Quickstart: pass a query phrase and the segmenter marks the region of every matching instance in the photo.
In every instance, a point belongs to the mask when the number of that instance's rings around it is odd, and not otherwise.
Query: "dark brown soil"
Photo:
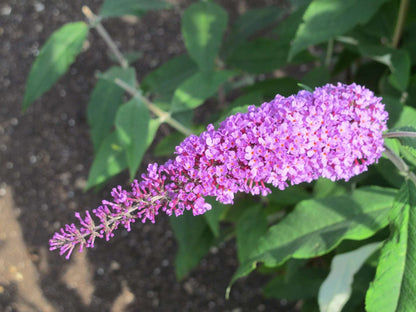
[[[267,279],[254,274],[236,284],[228,301],[224,297],[226,287],[238,264],[233,241],[213,250],[187,278],[179,282],[175,278],[173,265],[176,245],[167,217],[161,216],[156,224],[137,224],[130,234],[121,231],[110,243],[98,243],[95,249],[75,256],[69,261],[48,250],[48,241],[52,234],[65,223],[74,221],[74,211],[82,211],[96,207],[104,197],[108,199],[112,185],[129,183],[127,175],[123,174],[100,192],[83,192],[89,168],[94,158],[85,113],[89,95],[95,83],[95,70],[106,70],[111,64],[106,55],[106,47],[95,31],[91,31],[88,46],[71,67],[69,73],[23,114],[21,110],[25,81],[36,53],[51,33],[65,23],[84,19],[81,10],[82,5],[88,5],[96,13],[102,0],[0,0],[0,7],[0,275],[0,311],[241,311],[288,311],[290,307],[283,302],[263,299],[260,289]],[[104,24],[124,51],[141,50],[145,56],[135,64],[139,78],[174,55],[181,54],[184,50],[180,35],[180,13],[188,4],[178,0],[179,9],[149,14],[137,22],[114,20]],[[246,7],[260,6],[274,1],[229,1],[221,1],[233,15]],[[156,160],[148,153],[143,163]],[[159,133],[159,138],[170,129],[164,126]]]

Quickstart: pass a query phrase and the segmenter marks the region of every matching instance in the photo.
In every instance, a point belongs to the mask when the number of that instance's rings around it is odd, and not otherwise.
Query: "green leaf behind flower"
[[[211,71],[214,67],[214,61],[217,56],[222,40],[223,34],[227,26],[228,17],[226,11],[220,6],[212,2],[207,2],[197,2],[188,7],[185,11],[182,18],[182,33],[186,47],[190,55],[198,65],[201,71]]]
[[[359,240],[370,237],[388,224],[388,214],[393,202],[395,190],[377,187],[369,187],[356,190],[352,194],[320,199],[313,199],[300,202],[288,216],[277,224],[269,228],[265,236],[261,238],[257,247],[250,256],[248,260],[241,264],[231,280],[231,285],[238,279],[248,274],[255,269],[257,264],[261,262],[268,266],[276,266],[291,258],[309,258],[322,255],[333,249],[344,239]]]
[[[69,67],[74,61],[76,57],[81,51],[84,42],[87,36],[89,28],[87,24],[83,22],[75,22],[66,24],[52,34],[41,49],[32,66],[27,80],[23,103],[23,110],[27,109],[32,102],[41,96],[44,92],[48,91],[57,80],[67,71]]]
[[[411,181],[407,181],[403,185],[398,194],[390,215],[392,233],[390,238],[382,249],[375,279],[367,293],[366,300],[366,310],[370,312],[405,311],[416,311],[416,202],[416,187]]]
[[[352,0],[348,1],[342,0],[313,0],[303,16],[303,22],[298,28],[289,53],[290,59],[300,51],[311,45],[318,44],[343,34],[352,29],[354,26],[368,22],[378,9],[387,0],[368,0],[364,1],[358,0]]]
[[[157,10],[168,9],[172,7],[172,5],[164,1],[158,0],[105,0],[101,7],[99,15],[106,18],[113,17],[117,17],[125,15],[133,15],[140,16],[149,11]]]

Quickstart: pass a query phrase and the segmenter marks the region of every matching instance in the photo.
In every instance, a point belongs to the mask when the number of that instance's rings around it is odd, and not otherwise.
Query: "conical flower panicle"
[[[356,84],[348,85],[339,83],[335,85],[328,84],[311,92],[301,91],[296,95],[285,97],[278,95],[273,100],[258,107],[250,106],[247,113],[232,115],[222,122],[217,131],[211,124],[203,134],[189,136],[176,149],[176,158],[162,165],[150,164],[146,174],[142,174],[140,181],[135,180],[128,192],[119,186],[111,192],[114,201],[103,201],[101,206],[91,212],[98,221],[96,225],[88,210],[84,218],[76,214],[81,226],[67,225],[54,235],[50,242],[51,250],[58,249],[69,258],[75,246],[80,245],[80,249],[94,246],[95,237],[110,239],[120,224],[129,231],[136,219],[155,221],[155,217],[160,211],[178,216],[191,209],[194,215],[201,215],[212,208],[203,198],[213,195],[220,203],[231,204],[237,192],[266,195],[272,191],[265,185],[270,184],[282,190],[290,184],[312,181],[321,177],[333,180],[348,179],[365,171],[367,167],[379,159],[383,150],[382,132],[387,130],[386,123],[388,116],[380,99],[367,89]]]

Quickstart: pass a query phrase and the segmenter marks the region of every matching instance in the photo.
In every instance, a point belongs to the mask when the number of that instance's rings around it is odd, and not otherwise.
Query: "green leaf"
[[[302,7],[307,5],[313,0],[289,0],[289,2],[292,8],[297,9],[300,7]]]
[[[183,134],[178,132],[174,132],[162,138],[156,146],[154,150],[154,155],[159,157],[160,156],[172,156],[175,150],[175,147],[179,145],[185,138],[186,136]]]
[[[415,167],[416,167],[416,138],[414,137],[400,137],[393,141],[396,142],[398,146],[399,152],[395,151],[397,155],[398,154],[402,155],[404,159],[408,161],[408,163]],[[416,133],[416,128],[414,127],[402,127],[394,130],[397,131],[405,131],[412,132]],[[397,140],[401,142],[399,144]]]
[[[327,274],[326,270],[314,268],[300,268],[289,277],[287,274],[278,276],[271,280],[263,289],[263,293],[266,298],[271,298],[291,300],[298,300],[312,298],[318,295],[319,288]]]
[[[381,158],[378,163],[374,166],[385,180],[392,186],[398,188],[402,185],[404,179],[403,175],[400,174],[397,169],[391,161],[387,159],[383,158]]]
[[[406,160],[414,166],[416,167],[416,149],[408,146],[400,146],[400,152]]]
[[[223,221],[233,223],[237,223],[240,218],[244,214],[246,207],[250,207],[253,206],[253,200],[251,196],[242,196],[242,197],[235,201],[233,205],[227,205],[227,209],[226,209],[222,218]]]
[[[339,196],[330,198],[305,200],[299,203],[291,213],[279,223],[269,228],[268,232],[259,242],[258,246],[250,256],[250,259],[241,264],[232,279],[231,284],[241,277],[245,276],[255,269],[257,263],[262,262],[267,266],[276,266],[291,258],[309,258],[323,255],[337,246],[344,239],[361,240],[369,237],[387,225],[388,221],[387,216],[392,204],[395,193],[393,189],[374,187],[357,189],[352,194]]]
[[[388,78],[389,82],[397,89],[402,92],[403,92],[407,89],[409,82],[411,70],[411,62],[409,54],[403,50],[396,50],[392,55],[391,60],[392,66],[391,70],[392,72]]]
[[[394,27],[391,25],[395,25],[397,21],[397,17],[399,9],[400,1],[388,1],[379,8],[377,12],[369,22],[362,26],[357,27],[357,30],[370,37],[370,36],[381,42],[381,40],[386,41],[390,41],[392,37],[393,39]]]
[[[293,185],[283,190],[275,189],[274,189],[271,194],[268,195],[267,199],[274,203],[280,204],[283,205],[293,205],[303,200],[311,198],[311,194],[306,191],[301,185]]]
[[[297,83],[298,87],[300,87],[300,88],[309,92],[313,93],[313,89],[309,86],[305,84],[301,83]]]
[[[289,96],[298,92],[299,90],[296,79],[288,77],[284,77],[282,78],[272,78],[257,82],[253,85],[244,88],[244,91],[247,92],[259,91],[262,96],[263,96],[264,100],[269,101],[275,98],[276,95],[279,94],[285,96]],[[259,105],[262,103],[250,103],[253,104]]]
[[[400,142],[395,138],[387,138],[384,143],[387,147],[389,147],[392,151],[398,155],[400,154]],[[383,158],[388,159],[384,154],[383,157]],[[403,185],[401,184],[396,188],[399,188]]]
[[[172,5],[166,2],[159,0],[105,0],[101,7],[99,15],[106,18],[113,17],[117,17],[125,15],[134,15],[139,16],[143,15],[147,11],[168,9],[172,7]]]
[[[257,105],[263,101],[263,96],[262,96],[260,91],[251,91],[245,94],[244,94],[237,98],[232,102],[230,106],[229,111],[225,112],[226,115],[222,115],[222,120],[231,115],[233,115],[239,112],[242,113],[247,113],[247,110],[248,106],[253,105],[257,106]]]
[[[245,12],[237,19],[232,28],[231,33],[227,38],[227,40],[224,44],[225,51],[227,55],[241,44],[244,40],[257,33],[261,30],[277,22],[281,19],[283,15],[287,13],[287,9],[280,7],[267,6],[267,7],[252,9]]]
[[[213,69],[214,65],[214,61],[218,54],[224,32],[227,26],[228,17],[226,11],[220,6],[212,2],[196,2],[187,8],[184,13],[182,19],[182,33],[185,45],[190,55],[198,65],[201,71],[209,71]]]
[[[344,34],[358,24],[364,24],[369,21],[378,9],[386,0],[366,0],[368,1],[354,0],[347,1],[341,0],[314,0],[308,7],[303,17],[303,22],[298,29],[289,53],[289,60],[300,51],[311,45],[318,44],[334,38],[336,36]]]
[[[205,73],[200,72],[190,77],[178,87],[175,92],[172,101],[172,107],[171,111],[174,112],[184,111],[193,109],[201,105],[207,99],[216,93],[219,87],[235,74],[233,71],[216,71],[215,72]]]
[[[254,91],[243,95],[234,100],[231,105],[226,107],[226,108],[220,115],[214,124],[215,127],[218,127],[220,123],[230,116],[239,113],[247,113],[248,106],[251,105],[258,105],[258,104],[263,102],[263,98],[260,93],[259,91]]]
[[[215,237],[219,237],[220,233],[220,221],[225,209],[225,205],[222,204],[217,201],[213,197],[209,197],[205,199],[207,203],[211,204],[212,208],[212,209],[204,214],[204,217],[213,234]]]
[[[250,207],[246,207],[245,211],[239,219],[236,225],[236,234],[237,246],[238,258],[240,263],[246,260],[258,243],[258,241],[267,231],[268,224],[267,221],[267,217],[265,213],[259,204],[255,204]]]
[[[325,198],[325,197],[342,195],[346,193],[346,188],[340,184],[324,178],[320,178],[315,182],[313,192],[314,190],[314,197],[318,199],[319,198]]]
[[[381,77],[377,83],[377,88],[382,96],[389,96],[394,98],[398,98],[400,99],[402,95],[402,93],[392,86],[390,82],[388,80],[388,73],[387,73],[384,68],[384,72],[383,72]],[[409,92],[410,90],[409,94],[410,96],[411,89],[410,87]],[[403,104],[408,102],[406,100]]]
[[[406,90],[409,84],[411,71],[411,62],[409,54],[404,50],[395,50],[389,47],[383,46],[373,43],[368,43],[366,37],[361,37],[358,42],[358,48],[362,55],[367,56],[380,63],[389,67],[391,73],[388,77],[388,83],[400,92],[399,95]],[[360,70],[366,74],[369,81],[376,81],[379,79],[370,79],[368,72],[372,71],[368,68],[362,69]],[[384,88],[386,83],[386,82],[383,79],[381,83]],[[381,72],[384,73],[384,67]],[[385,94],[394,95],[389,93]]]
[[[279,40],[286,42],[290,44],[290,42],[294,37],[299,26],[302,22],[304,14],[307,8],[307,4],[302,4],[280,23],[277,26],[272,32],[272,34],[278,36]]]
[[[354,81],[358,84],[364,85],[372,91],[377,93],[378,87],[378,81],[386,71],[386,67],[382,64],[378,62],[372,61],[374,62],[369,62],[362,65],[358,68],[354,76]]]
[[[388,128],[391,128],[398,120],[403,110],[403,104],[400,98],[395,97],[387,95],[383,95],[382,98],[383,98],[382,102],[385,104],[385,108],[388,112],[389,114],[389,118],[387,122]]]
[[[403,185],[398,194],[391,212],[391,236],[382,249],[375,279],[367,293],[366,300],[366,310],[370,312],[375,311],[379,312],[388,311],[416,311],[416,221],[416,187],[411,181],[407,181]]]
[[[374,258],[378,263],[379,249],[369,257],[366,262],[354,276],[354,280],[352,286],[352,292],[350,298],[342,310],[342,312],[350,312],[365,311],[365,296],[367,291],[370,286],[370,282],[374,279],[375,273],[375,264],[373,267],[372,263]]]
[[[132,52],[127,52],[123,55],[124,57],[127,61],[130,64],[134,63],[141,58],[142,58],[143,54],[141,51],[130,51]]]
[[[159,118],[155,119],[150,119],[149,122],[148,133],[147,137],[147,141],[146,143],[148,148],[151,145],[159,127],[161,124],[161,122]]]
[[[232,28],[230,38],[245,39],[254,34],[260,30],[273,24],[277,22],[281,19],[283,15],[287,13],[287,9],[280,7],[268,6],[265,7],[248,10],[237,19]]]
[[[332,260],[330,273],[321,286],[319,291],[318,300],[321,312],[337,312],[342,310],[342,309],[349,299],[351,295],[354,276],[359,270],[370,255],[374,253],[380,247],[380,243],[373,243],[361,247],[353,251],[337,255]]]
[[[131,180],[134,177],[140,164],[147,147],[147,140],[150,115],[148,109],[142,101],[138,98],[134,98],[120,107],[117,112],[115,120],[116,132],[121,144],[126,152],[127,162],[129,169]]]
[[[408,92],[408,96],[406,102],[409,105],[416,108],[416,74],[413,74],[410,79],[409,83]]]
[[[136,74],[134,68],[130,67],[126,68],[122,68],[117,66],[113,66],[108,70],[102,73],[98,73],[97,76],[100,79],[115,83],[116,78],[117,79],[121,80],[128,85],[133,88],[137,87],[136,86]]]
[[[135,82],[135,72],[133,68],[124,69],[120,67],[112,67],[98,77],[100,77],[91,94],[89,102],[87,106],[87,119],[91,129],[91,137],[95,152],[97,152],[101,144],[111,131],[112,130],[116,113],[123,100],[124,90],[114,83],[114,79],[118,78],[133,86]]]
[[[260,91],[251,91],[244,94],[237,98],[231,103],[230,107],[227,107],[226,111],[224,111],[218,121],[220,121],[225,120],[228,116],[233,115],[237,113],[247,113],[247,110],[248,106],[253,105],[257,105],[263,101],[263,96],[262,96]]]
[[[44,92],[48,91],[57,80],[67,71],[69,67],[74,61],[76,57],[81,51],[84,42],[87,36],[89,28],[87,24],[83,22],[75,22],[66,24],[52,34],[41,49],[32,66],[27,80],[23,103],[23,110],[26,110],[32,102],[41,96]]]
[[[375,41],[375,38],[366,36],[356,31],[352,31],[352,35],[357,37],[352,40],[357,40],[357,46],[358,50],[361,55],[366,56],[374,60],[391,68],[392,66],[392,55],[396,50],[391,47],[385,46],[378,44],[378,41]]]
[[[380,40],[390,40],[394,37],[394,27],[391,26],[396,24],[399,11],[400,1],[388,1],[384,3],[373,17],[366,25],[359,27],[359,30],[363,32]]]
[[[308,86],[312,88],[320,86],[326,84],[330,82],[330,72],[328,68],[324,66],[320,66],[315,68],[311,70],[305,75],[301,81]]]
[[[200,260],[208,251],[214,240],[214,237],[211,230],[203,216],[193,216],[191,212],[187,211],[182,216],[169,218],[172,228],[179,246],[175,260],[175,272],[178,279],[182,279]]]
[[[301,312],[320,312],[319,309],[319,307],[316,299],[314,297],[313,299],[309,299],[305,300],[300,311]]]
[[[230,66],[251,73],[267,73],[286,65],[287,55],[287,51],[289,47],[289,43],[278,40],[263,38],[258,38],[249,42],[245,42],[238,46],[229,56],[225,62]]]
[[[158,94],[167,95],[171,95],[180,84],[184,81],[191,76],[196,73],[197,69],[196,65],[188,55],[183,55],[171,59],[147,75],[143,80],[141,86],[144,91]]]
[[[409,106],[405,106],[404,105],[403,110],[398,121],[394,124],[394,128],[406,127],[407,126],[415,125],[416,115],[416,108],[414,108]]]
[[[102,183],[106,181],[113,176],[119,173],[127,168],[127,162],[125,153],[116,133],[113,132],[105,138],[98,151],[91,166],[88,178],[86,189],[89,189],[94,186]]]
[[[352,64],[358,60],[360,56],[356,51],[351,51],[350,49],[346,48],[341,52],[341,53],[337,55],[336,62],[333,68],[332,75],[337,75],[344,72],[350,68],[351,68]]]
[[[413,21],[404,31],[402,38],[402,47],[407,51],[411,58],[411,61],[412,65],[416,64],[416,43],[414,39],[416,36],[416,21]]]

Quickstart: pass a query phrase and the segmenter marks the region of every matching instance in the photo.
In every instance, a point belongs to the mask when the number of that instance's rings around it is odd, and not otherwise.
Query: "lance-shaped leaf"
[[[240,263],[247,259],[250,254],[257,244],[260,237],[261,237],[266,233],[267,229],[267,217],[264,211],[259,204],[254,204],[253,206],[245,208],[245,212],[243,214],[239,219],[236,225],[236,234],[238,257]]]
[[[147,11],[167,9],[171,7],[171,4],[163,1],[157,0],[105,0],[100,10],[100,16],[105,17],[116,17],[126,15],[134,15],[139,16],[143,15]]]
[[[291,58],[300,51],[310,45],[321,43],[340,35],[344,34],[358,24],[364,24],[369,21],[378,9],[387,0],[366,0],[368,1],[354,0],[347,1],[343,0],[313,0],[303,16],[303,22],[298,29],[289,53],[289,58]]]
[[[32,67],[26,84],[26,88],[23,103],[24,110],[35,100],[41,96],[44,92],[48,91],[57,80],[67,71],[69,67],[74,61],[76,57],[81,51],[84,42],[88,33],[88,25],[83,22],[76,22],[66,24],[52,34],[40,51]]]
[[[410,106],[406,106],[408,105],[404,106],[401,114],[398,121],[394,124],[394,128],[407,127],[410,125],[414,125],[415,124],[416,116],[416,109]]]
[[[404,311],[416,311],[416,186],[410,181],[406,181],[403,185],[398,194],[393,208],[390,214],[392,235],[382,249],[375,279],[367,293],[366,300],[366,310],[370,312]]]
[[[191,212],[187,211],[182,216],[178,217],[173,216],[169,219],[176,238],[178,242],[179,246],[175,259],[175,272],[178,279],[182,279],[201,259],[209,250],[210,247],[214,241],[214,236],[206,220],[203,216],[193,216]]]
[[[257,263],[262,262],[267,266],[276,266],[291,258],[309,258],[323,255],[337,246],[344,239],[359,240],[368,238],[388,224],[388,214],[393,202],[395,190],[386,188],[374,187],[369,187],[357,190],[348,195],[318,199],[307,200],[300,202],[290,214],[279,223],[270,228],[264,237],[260,239],[257,247],[246,262],[241,264],[232,279],[231,284],[239,278],[248,274],[256,268]]]
[[[281,19],[289,10],[281,7],[267,6],[267,7],[252,9],[245,12],[236,20],[232,27],[231,34],[227,38],[226,42],[224,42],[224,49],[225,54],[229,54],[229,52],[238,47],[238,45],[251,36],[257,33],[261,30],[272,25]]]
[[[127,161],[131,178],[133,178],[140,164],[147,147],[147,139],[149,127],[149,123],[150,115],[148,109],[140,99],[136,97],[120,107],[117,112],[115,120],[116,132],[121,143],[126,153]]]
[[[228,17],[226,11],[218,5],[212,2],[196,2],[186,9],[182,18],[182,33],[186,47],[189,53],[198,65],[202,71],[209,71],[213,69],[214,65],[214,61],[217,56],[224,32],[227,26]]]
[[[341,311],[344,306],[347,302],[351,295],[354,276],[359,270],[370,255],[374,253],[380,247],[380,243],[373,243],[361,247],[355,250],[335,256],[332,261],[330,274],[328,276],[322,284],[319,290],[318,300],[321,312],[334,312]]]
[[[211,204],[212,207],[210,211],[206,212],[204,215],[204,217],[207,223],[210,228],[212,233],[215,237],[219,237],[220,233],[220,221],[223,214],[226,208],[227,207],[223,204],[215,200],[215,198],[211,197],[207,197],[206,200],[207,203]]]
[[[263,293],[266,298],[273,298],[290,300],[292,301],[317,297],[319,289],[327,274],[327,271],[321,268],[315,268],[301,267],[291,274],[278,275],[269,282],[263,289]]]
[[[114,131],[105,138],[98,151],[95,157],[89,173],[86,190],[94,186],[102,183],[127,168],[127,162],[125,153],[120,142],[116,133]]]
[[[407,88],[409,83],[411,71],[411,60],[409,54],[404,50],[397,50],[392,53],[391,60],[392,65],[391,69],[392,73],[388,77],[389,82],[399,91],[404,92]]]
[[[159,67],[147,75],[143,80],[141,84],[141,88],[146,92],[157,93],[155,94],[162,95],[171,96],[175,90],[181,83],[192,75],[196,72],[198,68],[194,61],[187,55],[183,55],[176,57],[169,60]]]
[[[112,129],[116,113],[123,100],[124,90],[113,82],[117,78],[134,87],[135,81],[135,72],[133,68],[112,67],[104,73],[100,75],[98,80],[92,92],[87,108],[87,116],[88,122],[91,128],[91,137],[95,151],[97,152],[101,144],[111,131]]]
[[[202,104],[207,99],[216,93],[219,87],[235,74],[231,71],[214,71],[216,72],[202,73],[200,72],[190,77],[176,89],[172,101],[172,105],[171,112],[177,112],[193,109]]]

